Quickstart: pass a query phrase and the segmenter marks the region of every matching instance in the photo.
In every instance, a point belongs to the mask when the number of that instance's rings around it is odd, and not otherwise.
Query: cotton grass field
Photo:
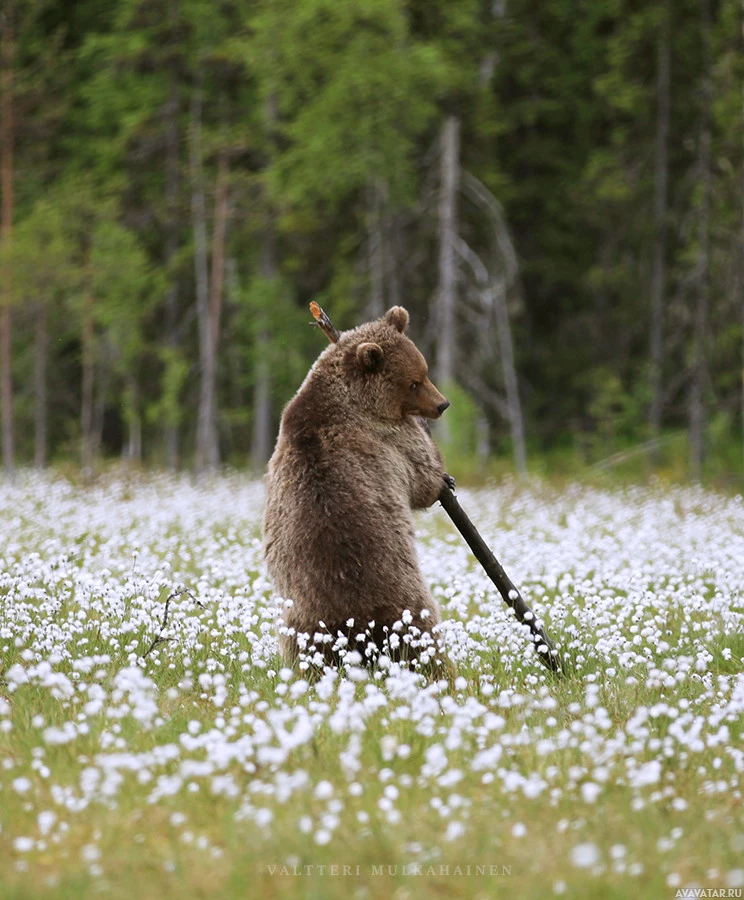
[[[418,517],[421,565],[443,610],[445,641],[458,678],[433,682],[394,667],[370,672],[353,664],[315,679],[283,667],[277,658],[272,590],[263,565],[260,538],[263,486],[234,474],[195,486],[188,478],[110,476],[90,489],[79,488],[59,477],[23,474],[0,490],[0,897],[286,897],[617,897],[741,896],[744,885],[744,502],[696,488],[556,489],[537,482],[458,492],[461,502],[564,654],[572,671],[559,681],[542,667],[519,626],[438,506]]]

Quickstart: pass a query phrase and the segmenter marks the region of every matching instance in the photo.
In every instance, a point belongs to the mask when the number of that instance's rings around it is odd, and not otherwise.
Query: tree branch
[[[497,246],[503,259],[507,283],[511,283],[516,275],[518,268],[516,254],[504,218],[503,212],[499,203],[482,182],[469,172],[463,170],[461,174],[461,185],[463,190],[475,204],[485,210],[492,223]]]
[[[172,639],[166,638],[162,636],[168,624],[169,608],[171,601],[181,596],[186,595],[198,606],[202,609],[205,607],[197,600],[189,589],[185,588],[172,593],[166,598],[163,619],[158,635],[153,640],[149,647],[142,656],[143,659],[149,655],[155,647]]]

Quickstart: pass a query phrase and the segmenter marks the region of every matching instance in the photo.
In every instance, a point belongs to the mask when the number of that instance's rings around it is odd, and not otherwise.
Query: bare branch
[[[505,384],[508,414],[508,420],[510,424],[515,458],[515,464],[520,475],[526,472],[526,455],[523,424],[509,319],[506,297],[506,283],[504,278],[492,279],[480,258],[459,236],[455,236],[454,245],[457,252],[466,262],[471,269],[478,285],[486,312],[495,316]],[[486,326],[490,325],[489,318],[486,318]]]
[[[465,386],[477,396],[481,397],[488,406],[507,423],[509,422],[509,411],[506,402],[498,392],[491,388],[473,371],[466,370],[461,373]]]
[[[166,599],[162,623],[158,634],[153,640],[150,646],[142,656],[143,659],[149,655],[155,647],[162,643],[168,642],[171,638],[162,637],[168,623],[169,609],[171,601],[181,596],[187,595],[200,609],[206,609],[194,596],[190,589],[186,588],[171,593]]]
[[[461,258],[467,263],[471,270],[478,286],[483,293],[488,292],[490,279],[487,269],[480,258],[459,235],[455,235],[454,244],[456,251]],[[488,305],[490,309],[491,302]]]
[[[684,437],[684,433],[680,433],[663,437],[654,438],[640,444],[633,448],[623,451],[617,452],[606,458],[599,461],[591,466],[591,471],[605,471],[630,459],[645,453],[654,453],[660,447],[675,441],[679,440]]]
[[[493,226],[496,245],[503,261],[507,283],[511,284],[516,277],[518,266],[516,253],[507,228],[503,211],[500,204],[482,182],[469,172],[463,170],[461,174],[461,181],[462,189],[470,199],[487,213]]]

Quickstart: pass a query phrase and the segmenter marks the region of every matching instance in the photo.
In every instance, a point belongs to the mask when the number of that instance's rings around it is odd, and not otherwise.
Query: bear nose
[[[445,400],[440,404],[439,404],[437,408],[439,415],[442,415],[445,410],[450,406],[450,402],[446,400]]]

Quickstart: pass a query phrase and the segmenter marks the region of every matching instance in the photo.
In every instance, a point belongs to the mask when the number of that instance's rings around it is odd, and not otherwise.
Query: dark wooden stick
[[[439,501],[487,574],[499,591],[505,603],[513,610],[518,621],[528,626],[532,634],[535,648],[542,663],[553,672],[564,673],[563,665],[557,650],[514,584],[510,579],[465,512],[448,484],[444,483],[439,497]]]
[[[445,481],[438,499],[441,504],[487,574],[499,591],[505,603],[514,610],[517,620],[528,626],[532,634],[535,648],[541,661],[550,670],[559,674],[564,673],[564,667],[557,650],[521,595],[460,505],[450,485]],[[321,328],[332,343],[338,342],[340,334],[325,311],[314,300],[310,305],[310,310],[315,320],[314,324]]]

